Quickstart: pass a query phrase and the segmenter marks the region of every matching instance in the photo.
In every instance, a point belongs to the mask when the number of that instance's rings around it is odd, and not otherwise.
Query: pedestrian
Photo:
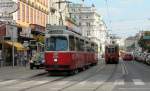
[[[24,65],[26,68],[27,62],[27,56],[25,54],[24,59]]]

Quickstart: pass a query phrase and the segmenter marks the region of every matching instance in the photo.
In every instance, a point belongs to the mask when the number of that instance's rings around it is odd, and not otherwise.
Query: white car
[[[147,53],[146,62],[146,63],[150,65],[150,53]]]

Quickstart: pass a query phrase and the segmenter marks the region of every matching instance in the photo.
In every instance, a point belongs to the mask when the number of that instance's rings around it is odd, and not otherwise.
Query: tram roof
[[[51,26],[49,25],[46,29],[46,34],[49,35],[66,35],[64,34],[69,35],[71,35],[83,38],[87,39],[87,38],[82,36],[81,34],[76,32],[77,31],[72,30],[68,30],[70,29],[66,26]]]
[[[73,30],[69,30],[67,26],[58,26],[54,25],[56,26],[48,25],[47,24],[46,31],[46,35],[71,35],[76,37],[80,37],[80,38],[85,40],[91,43],[94,43],[95,44],[95,42],[93,42],[90,38],[83,36],[75,31]]]

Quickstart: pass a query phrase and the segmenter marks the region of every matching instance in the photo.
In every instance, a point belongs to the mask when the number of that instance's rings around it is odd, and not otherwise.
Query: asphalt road
[[[106,64],[100,62],[98,65],[91,68],[83,72],[81,72],[73,76],[66,76],[68,77],[62,76],[50,76],[47,74],[38,75],[34,77],[30,78],[22,79],[21,78],[17,79],[17,77],[14,79],[10,79],[6,80],[0,79],[0,91],[150,91],[150,66],[140,63],[133,61],[129,62],[125,61],[119,61],[121,62],[117,65],[116,64],[112,64],[104,65]]]

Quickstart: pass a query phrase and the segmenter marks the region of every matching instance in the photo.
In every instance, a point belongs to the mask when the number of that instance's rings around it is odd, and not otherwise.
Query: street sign
[[[23,45],[27,48],[29,46],[29,42],[28,41],[24,41]]]
[[[17,3],[11,0],[0,0],[0,13],[6,14],[10,14],[16,12],[19,8]]]

